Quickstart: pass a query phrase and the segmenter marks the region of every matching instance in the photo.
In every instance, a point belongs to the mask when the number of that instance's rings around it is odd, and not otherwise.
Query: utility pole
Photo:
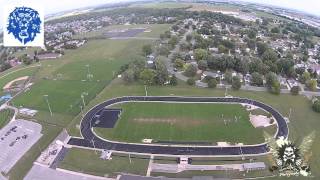
[[[145,92],[145,96],[148,96],[147,90],[147,86],[145,85],[144,84]]]
[[[52,110],[51,109],[48,98],[48,95],[43,95],[45,99],[48,106],[49,112],[50,110],[50,115],[53,116]]]

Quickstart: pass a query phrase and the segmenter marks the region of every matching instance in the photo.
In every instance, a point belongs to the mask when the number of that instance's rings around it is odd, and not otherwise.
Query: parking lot
[[[22,120],[15,120],[10,123],[0,130],[0,145],[1,149],[0,158],[0,172],[8,173],[15,164],[40,138],[42,136],[41,131],[42,128],[41,125],[30,121]]]

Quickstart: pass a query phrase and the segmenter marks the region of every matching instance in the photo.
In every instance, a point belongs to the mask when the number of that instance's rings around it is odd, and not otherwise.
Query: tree
[[[291,91],[291,94],[294,95],[298,95],[300,91],[300,87],[298,86],[293,86],[290,91]]]
[[[171,78],[170,79],[170,85],[175,86],[178,84],[178,81],[175,75],[173,74]]]
[[[320,114],[320,100],[314,100],[312,107],[315,112],[319,112]]]
[[[218,82],[217,81],[215,78],[213,78],[209,80],[208,83],[208,87],[211,88],[216,88]]]
[[[262,86],[263,84],[263,80],[262,75],[256,72],[255,72],[251,74],[251,84],[257,86]]]
[[[250,39],[252,39],[256,38],[256,31],[255,31],[251,29],[247,32],[249,33],[247,34]]]
[[[190,42],[192,39],[192,35],[191,34],[187,34],[186,39],[186,41]]]
[[[143,46],[142,49],[144,55],[147,56],[151,54],[152,53],[152,49],[151,44],[147,44]]]
[[[229,71],[227,71],[226,73],[225,71],[224,78],[227,82],[227,83],[231,84],[232,82],[232,73]]]
[[[140,78],[144,83],[145,85],[149,85],[153,84],[154,80],[156,74],[155,74],[154,70],[148,69],[144,69],[140,74]]]
[[[260,54],[260,56],[268,49],[268,45],[262,42],[257,42],[256,46],[257,44],[257,50],[259,56]]]
[[[163,46],[158,47],[157,50],[158,54],[162,56],[166,56],[167,57],[168,56],[170,52],[167,46],[161,45]]]
[[[276,74],[272,72],[270,72],[265,75],[266,80],[266,84],[267,88],[271,89],[272,85],[276,82],[278,82],[278,79]]]
[[[195,76],[197,72],[197,68],[196,65],[192,64],[189,64],[186,69],[184,73],[186,76],[190,77],[194,77]]]
[[[271,87],[270,92],[274,94],[278,94],[276,95],[280,94],[281,90],[281,87],[280,82],[276,81],[274,82],[273,83]]]
[[[208,54],[206,50],[204,49],[198,48],[200,49],[195,49],[194,52],[194,56],[197,61],[203,60],[207,60],[207,58]]]
[[[123,74],[122,76],[123,80],[127,83],[131,83],[135,81],[135,77],[134,72],[132,69],[127,69]]]
[[[166,66],[164,62],[165,61],[160,58],[158,58],[155,63],[156,68],[155,73],[156,73],[155,78],[155,83],[159,85],[164,85],[169,79],[169,74]]]
[[[177,41],[179,41],[177,36],[172,36],[169,41],[168,43],[170,44],[172,48],[179,42]]]
[[[316,91],[317,89],[317,81],[315,79],[311,79],[311,80],[306,81],[306,84],[307,88],[311,90],[312,91]]]
[[[194,78],[190,78],[187,80],[187,84],[191,86],[195,85],[195,79]]]
[[[219,45],[218,48],[218,52],[220,53],[224,53],[226,54],[230,51],[223,45]]]
[[[239,90],[240,89],[242,85],[239,77],[238,76],[234,76],[232,79],[232,88],[235,90]]]
[[[264,62],[272,62],[272,63],[276,61],[278,59],[278,55],[277,54],[274,50],[270,49],[267,49],[262,55],[262,57],[261,57]]]
[[[23,55],[19,57],[21,58],[19,58],[21,62],[22,61],[25,65],[30,65],[32,63],[32,59],[26,54]]]
[[[174,66],[175,68],[182,69],[185,63],[182,59],[178,58],[174,61]]]
[[[310,74],[310,73],[306,71],[307,72],[304,72],[300,78],[300,80],[302,83],[306,83],[307,81],[311,79]]]
[[[271,29],[271,33],[279,33],[280,31],[278,27],[274,27]]]
[[[201,61],[198,61],[198,67],[199,69],[204,71],[205,70],[209,67],[208,66],[207,61],[203,60],[199,60]]]

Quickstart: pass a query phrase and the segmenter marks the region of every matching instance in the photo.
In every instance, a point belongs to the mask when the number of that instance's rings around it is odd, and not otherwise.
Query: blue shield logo
[[[41,33],[41,22],[42,24],[38,11],[28,7],[16,7],[9,15],[7,27],[7,30],[8,34],[13,34],[14,38],[18,40],[25,45],[29,42],[33,42],[36,36]]]

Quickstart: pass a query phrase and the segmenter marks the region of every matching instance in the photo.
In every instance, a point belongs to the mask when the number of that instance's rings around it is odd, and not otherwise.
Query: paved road
[[[117,103],[126,102],[144,102],[148,101],[159,102],[190,102],[227,103],[243,103],[255,105],[269,112],[275,119],[278,126],[276,137],[281,137],[279,136],[288,137],[288,127],[284,118],[278,111],[263,103],[253,100],[241,98],[208,97],[183,97],[165,96],[161,97],[153,96],[130,96],[128,97],[121,97],[108,100],[92,108],[84,117],[81,123],[81,133],[84,138],[71,138],[68,144],[93,148],[114,150],[115,151],[150,154],[186,155],[210,155],[214,156],[245,155],[255,155],[267,153],[268,149],[266,143],[255,145],[233,146],[224,147],[212,146],[181,146],[169,145],[147,144],[136,144],[110,141],[97,137],[92,130],[93,117],[102,109]]]

